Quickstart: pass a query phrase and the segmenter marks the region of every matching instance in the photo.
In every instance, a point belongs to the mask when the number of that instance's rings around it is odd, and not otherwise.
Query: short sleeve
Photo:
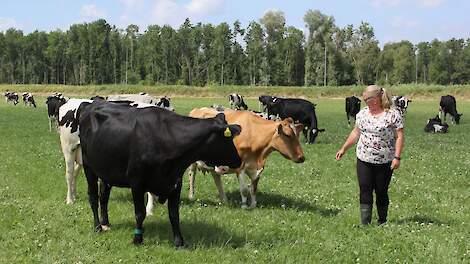
[[[404,128],[403,120],[403,116],[397,111],[395,110],[393,114],[392,121],[394,126],[396,130]]]
[[[364,110],[360,110],[356,115],[355,123],[355,127],[360,128],[361,128],[361,123],[363,122],[364,116]]]

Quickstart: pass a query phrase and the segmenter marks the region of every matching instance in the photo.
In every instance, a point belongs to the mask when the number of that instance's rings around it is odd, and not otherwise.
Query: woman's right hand
[[[345,151],[342,147],[336,154],[336,160],[339,160],[337,161],[341,160],[342,157],[345,153]]]

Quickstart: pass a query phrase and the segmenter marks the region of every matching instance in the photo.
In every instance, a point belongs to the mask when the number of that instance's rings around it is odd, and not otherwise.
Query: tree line
[[[244,29],[238,20],[231,25],[224,23],[217,25],[197,23],[193,24],[188,18],[177,30],[169,26],[150,25],[142,34],[137,25],[129,25],[125,30],[109,24],[103,19],[89,23],[73,24],[67,31],[57,30],[49,32],[35,31],[26,35],[20,30],[12,28],[0,33],[0,83],[21,84],[68,84],[75,85],[98,84],[179,84],[200,86],[209,85],[260,85],[293,86],[370,84],[374,83],[389,84],[423,83],[448,84],[470,84],[470,39],[453,39],[446,41],[421,42],[415,45],[408,41],[389,43],[380,48],[372,26],[364,21],[357,27],[349,25],[342,28],[337,26],[333,17],[324,14],[317,10],[308,10],[304,16],[304,21],[308,31],[306,36],[302,30],[286,25],[284,13],[280,11],[269,11],[258,21],[253,21]]]

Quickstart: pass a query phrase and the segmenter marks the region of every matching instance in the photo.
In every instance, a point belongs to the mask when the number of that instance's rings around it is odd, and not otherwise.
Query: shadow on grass
[[[224,247],[239,248],[245,246],[245,239],[236,235],[230,233],[221,227],[210,223],[197,221],[186,221],[180,221],[181,232],[186,245],[186,249],[191,250],[198,248],[217,248]],[[152,218],[154,219],[147,219],[144,223],[144,243],[148,245],[154,244],[166,244],[173,245],[173,232],[168,218],[165,218],[165,220]],[[132,221],[119,222],[112,225],[112,230],[118,230],[120,229],[129,230],[129,240],[131,240],[132,236],[131,234],[136,223]]]
[[[452,223],[447,221],[443,221],[433,217],[422,215],[415,215],[413,216],[397,220],[393,220],[390,222],[397,224],[409,224],[413,223],[422,224],[428,224],[445,225],[449,225]]]
[[[281,208],[287,210],[292,210],[310,212],[318,214],[324,217],[332,217],[337,215],[340,211],[339,209],[334,209],[324,208],[314,204],[301,200],[295,199],[278,194],[273,193],[269,193],[257,192],[257,208],[253,210],[258,210],[261,208],[268,208],[272,209],[277,208],[277,209]],[[240,193],[237,191],[233,191],[231,192],[227,192],[226,195],[228,199],[226,206],[233,208],[241,208],[241,202]],[[197,204],[211,206],[216,206],[220,204],[218,198],[213,198],[216,200],[200,199],[196,201],[191,201],[185,197],[181,197],[184,204]]]

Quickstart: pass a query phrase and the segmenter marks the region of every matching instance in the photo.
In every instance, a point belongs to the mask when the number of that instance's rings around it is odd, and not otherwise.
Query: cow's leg
[[[222,182],[221,181],[221,175],[214,172],[212,172],[212,175],[216,186],[218,191],[219,197],[222,202],[226,203],[228,200],[226,196],[224,191]]]
[[[347,120],[348,124],[348,127],[350,127],[350,117],[348,113],[346,113]]]
[[[50,130],[49,128],[50,132],[52,132],[52,123],[53,121],[50,117],[49,119],[49,126]]]
[[[108,215],[108,204],[110,193],[112,186],[100,180],[99,183],[99,191],[100,195],[99,198],[100,204],[101,220],[101,224],[102,230],[106,231],[110,229],[110,225]]]
[[[256,208],[257,204],[256,196],[257,188],[258,183],[260,178],[260,174],[262,171],[261,169],[258,173],[258,171],[250,172],[249,175],[251,179],[251,186],[250,191],[251,201],[250,208]]]
[[[143,222],[146,216],[145,205],[145,200],[144,195],[145,193],[141,184],[133,184],[131,188],[132,189],[132,193],[134,205],[135,214],[136,222],[136,227],[134,231],[134,237],[133,242],[135,245],[142,244],[143,242]]]
[[[74,192],[75,188],[74,168],[75,162],[75,152],[69,149],[67,149],[63,151],[65,161],[66,171],[65,176],[67,184],[67,193],[66,204],[71,204],[74,202],[75,194]]]
[[[305,143],[306,143],[310,142],[308,140],[308,128],[305,127],[302,131],[304,136]]]
[[[169,217],[172,227],[174,239],[174,244],[177,249],[179,249],[183,247],[184,246],[184,242],[183,238],[181,234],[179,223],[179,212],[180,198],[182,183],[182,178],[181,178],[177,180],[176,188],[171,192],[168,198],[168,204],[167,202],[168,207]]]
[[[101,225],[99,220],[98,209],[98,178],[90,169],[85,166],[84,168],[87,181],[88,185],[88,194],[90,206],[92,210],[94,219],[94,225],[93,227],[95,232],[99,232],[102,230]]]
[[[156,199],[152,193],[148,192],[147,193],[147,197],[146,214],[148,216],[153,215],[153,213],[155,202]]]
[[[314,144],[314,136],[313,129],[309,127],[308,130],[309,137],[308,144]]]
[[[188,173],[189,179],[189,190],[188,197],[190,200],[194,200],[194,191],[195,177],[197,170],[197,163],[194,163],[190,165]]]
[[[239,184],[241,199],[241,208],[243,209],[247,209],[247,196],[249,192],[245,182],[245,174],[246,174],[244,170],[241,170],[243,171],[239,174],[237,174],[238,180],[239,180]]]

